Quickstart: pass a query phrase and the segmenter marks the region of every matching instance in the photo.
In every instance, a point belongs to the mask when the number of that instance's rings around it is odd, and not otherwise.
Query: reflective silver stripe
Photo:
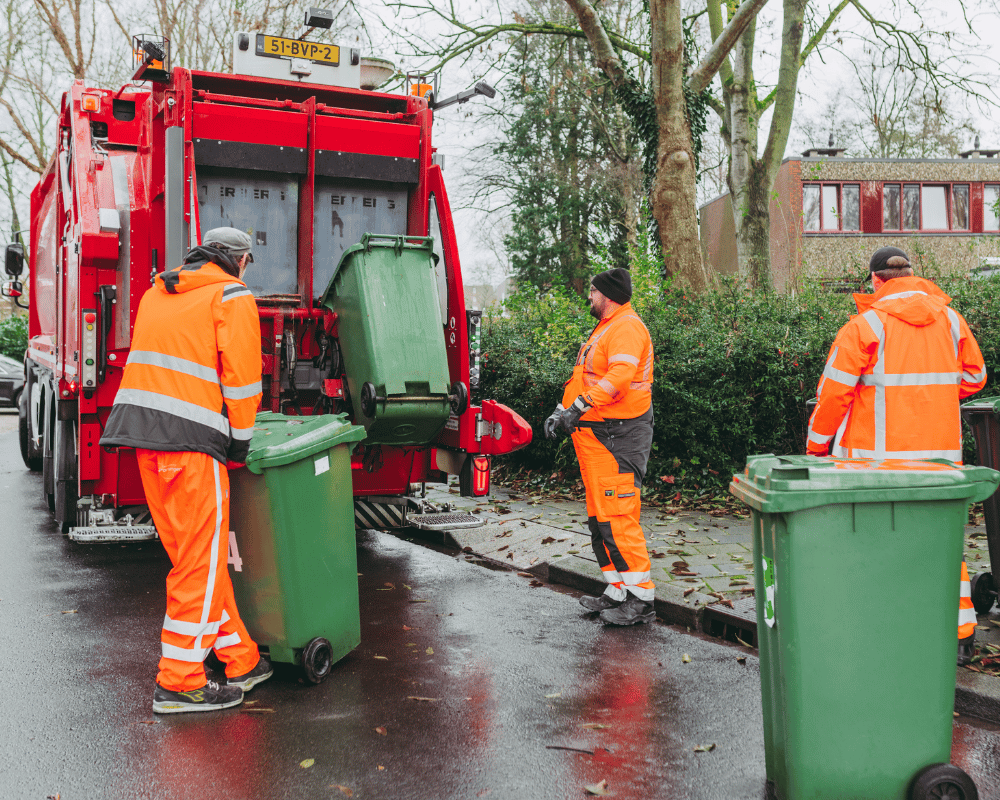
[[[873,377],[875,381],[874,423],[875,433],[875,457],[885,457],[887,415],[886,411],[885,374],[884,352],[885,348],[885,331],[882,322],[874,310],[870,310],[861,315],[872,329],[878,340],[877,358],[873,368]]]
[[[821,435],[810,429],[808,435],[808,440],[817,444],[826,444],[832,440],[836,434],[832,434],[828,436]]]
[[[214,647],[217,651],[240,643],[241,641],[238,631],[226,636],[218,637],[215,642]]]
[[[604,591],[604,595],[617,602],[621,602],[626,598],[627,594],[624,588],[613,584],[609,584]]]
[[[956,463],[962,460],[962,450],[924,450],[902,451],[887,451],[883,449],[881,452],[857,448],[851,448],[851,457],[863,458],[894,459],[910,460],[919,459],[943,458]]]
[[[959,384],[962,376],[957,372],[946,372],[944,373],[918,373],[875,375],[861,375],[861,384],[868,386],[891,386],[895,387],[908,386],[953,385]]]
[[[215,493],[216,515],[215,526],[211,546],[209,568],[206,583],[202,614],[202,624],[206,625],[209,619],[214,591],[218,566],[218,554],[223,515],[220,467],[218,460],[212,459]],[[202,636],[198,636],[194,647],[199,648],[203,647]]]
[[[650,579],[650,574],[649,570],[644,572],[626,572],[621,574],[623,582],[628,585],[636,585],[643,582],[648,582]]]
[[[237,284],[227,286],[223,291],[221,301],[222,303],[226,302],[234,298],[248,295],[252,296],[252,292],[248,288],[243,285]]]
[[[881,300],[903,299],[909,297],[917,295],[927,296],[926,292],[918,290],[912,290],[893,294],[882,297]]]
[[[221,622],[209,623],[205,624],[180,620],[174,620],[165,615],[162,629],[174,633],[195,637],[218,633]]]
[[[127,364],[140,364],[160,367],[207,381],[216,385],[220,384],[217,371],[213,368],[185,359],[152,351],[146,351],[132,350],[128,356]]]
[[[251,384],[238,387],[232,387],[222,384],[222,394],[225,399],[237,400],[250,398],[262,392],[262,384],[260,380]]]
[[[115,405],[132,405],[160,411],[198,423],[217,430],[223,434],[230,434],[230,426],[226,417],[196,404],[150,391],[137,389],[120,389],[115,397]],[[245,438],[249,439],[253,436],[251,427]]]
[[[232,438],[241,441],[248,441],[252,439],[254,429],[252,426],[248,428],[241,428],[231,427],[230,430]]]
[[[987,374],[985,367],[978,373],[974,374],[965,371],[962,375],[962,379],[971,383],[977,383],[985,379]]]
[[[961,329],[958,315],[954,310],[947,306],[945,309],[949,318],[955,356],[958,358]]]
[[[653,602],[655,598],[654,589],[647,588],[643,588],[633,585],[628,585],[628,592],[633,594],[638,598],[646,602]]]
[[[628,354],[616,354],[608,358],[608,364],[619,362],[625,362],[638,367],[639,363],[639,359],[638,358]]]
[[[190,663],[198,663],[204,661],[211,649],[198,647],[193,649],[184,648],[174,645],[161,642],[161,653],[164,658]]]
[[[976,624],[978,620],[974,609],[961,609],[960,607],[958,617],[958,625],[960,626],[966,624]]]
[[[824,370],[823,377],[828,378],[844,385],[851,387],[855,386],[862,376],[851,374],[828,365]]]
[[[851,410],[850,407],[841,422],[835,435],[834,443],[831,448],[831,454],[838,457],[848,457],[848,450],[840,444],[846,429]]]
[[[597,382],[597,386],[605,390],[610,396],[615,397],[619,394],[619,392],[610,381],[603,378]]]
[[[622,575],[612,568],[607,570],[602,570],[602,574],[605,580],[610,584],[618,583],[622,582]]]
[[[831,367],[835,362],[839,350],[839,346],[835,346],[832,350],[825,367]],[[825,368],[823,373],[817,389],[817,400],[822,396],[823,389],[826,379]]]

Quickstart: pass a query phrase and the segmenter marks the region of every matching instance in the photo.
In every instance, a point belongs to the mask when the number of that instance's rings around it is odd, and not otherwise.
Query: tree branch
[[[768,0],[745,0],[715,40],[700,64],[691,73],[686,81],[686,89],[698,94],[708,87],[715,75],[724,65],[728,65],[727,56],[746,28]]]

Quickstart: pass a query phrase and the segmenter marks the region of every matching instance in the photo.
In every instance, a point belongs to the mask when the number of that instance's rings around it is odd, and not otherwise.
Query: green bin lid
[[[987,412],[1000,413],[1000,396],[988,396],[986,397],[978,398],[962,404],[960,408],[963,414],[982,412]]]
[[[352,450],[355,443],[365,439],[365,428],[348,423],[346,414],[334,415],[290,416],[268,412],[261,412],[257,415],[246,465],[253,474],[262,474],[264,469],[290,464],[331,448],[339,444],[350,444]]]
[[[981,466],[958,466],[945,460],[847,459],[803,455],[781,456],[766,454],[749,457],[744,475],[734,475],[729,489],[732,494],[756,510],[768,513],[783,513],[836,504],[966,499],[971,502],[978,502],[992,495],[1000,482],[1000,472]]]

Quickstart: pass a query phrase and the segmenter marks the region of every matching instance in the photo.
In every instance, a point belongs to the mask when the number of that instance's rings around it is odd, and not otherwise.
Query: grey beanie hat
[[[221,227],[210,230],[203,235],[202,239],[203,245],[217,246],[234,256],[239,257],[246,253],[250,254],[250,262],[254,261],[251,251],[252,239],[248,233],[231,227]]]

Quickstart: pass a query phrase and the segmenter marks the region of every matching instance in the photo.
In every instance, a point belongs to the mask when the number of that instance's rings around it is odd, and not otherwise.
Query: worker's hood
[[[853,294],[860,315],[871,309],[883,311],[911,325],[921,327],[929,324],[939,318],[943,310],[949,303],[951,298],[932,282],[920,277],[912,276],[891,279],[881,286],[879,290],[873,294]]]
[[[206,246],[201,246],[190,249],[182,266],[171,269],[157,275],[155,282],[156,288],[171,294],[180,293],[211,284],[240,282],[238,278],[238,263],[230,256],[217,248]]]

